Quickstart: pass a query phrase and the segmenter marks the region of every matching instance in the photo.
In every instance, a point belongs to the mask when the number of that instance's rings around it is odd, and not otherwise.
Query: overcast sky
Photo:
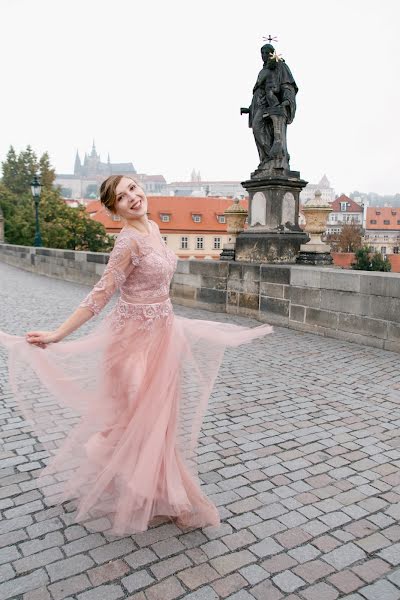
[[[0,44],[2,87],[0,99],[0,161],[4,159],[10,144],[19,151],[29,144],[39,153],[47,150],[58,172],[71,173],[76,152],[90,151],[93,137],[104,161],[109,151],[112,162],[132,162],[139,173],[163,174],[168,181],[189,179],[192,169],[200,170],[203,179],[247,179],[258,163],[258,155],[246,116],[240,116],[239,108],[250,104],[252,87],[262,65],[259,51],[265,35],[277,36],[276,50],[284,57],[299,87],[297,115],[287,133],[292,170],[299,170],[304,179],[316,183],[325,172],[337,192],[366,191],[400,193],[400,65],[400,0],[290,0],[272,2],[259,0],[0,0]]]

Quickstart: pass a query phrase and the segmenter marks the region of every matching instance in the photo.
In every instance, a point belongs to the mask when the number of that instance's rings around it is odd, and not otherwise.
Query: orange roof
[[[384,207],[383,208],[377,207],[367,207],[366,224],[366,229],[371,230],[396,230],[400,231],[400,208]]]
[[[225,210],[234,203],[231,198],[222,198],[208,197],[204,198],[176,196],[148,196],[148,217],[158,224],[162,233],[178,233],[184,231],[190,233],[226,233],[226,223],[220,223],[217,218],[218,215],[223,215]],[[86,211],[97,221],[101,222],[109,233],[118,232],[122,226],[122,222],[114,221],[106,212],[100,201],[96,200],[87,204]],[[170,216],[169,222],[165,222],[160,219],[162,214]],[[248,201],[245,199],[240,201],[241,206],[248,209]],[[201,215],[201,223],[194,222],[193,215]]]

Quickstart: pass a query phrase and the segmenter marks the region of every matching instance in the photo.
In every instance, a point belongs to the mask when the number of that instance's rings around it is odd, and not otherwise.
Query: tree
[[[41,157],[39,161],[40,178],[42,187],[46,189],[51,190],[53,187],[56,176],[54,168],[51,167],[49,155],[46,151]]]
[[[28,246],[33,245],[35,230],[35,220],[34,205],[30,190],[30,186],[33,175],[40,169],[42,188],[39,209],[39,218],[43,243],[46,247],[76,250],[101,251],[106,252],[112,248],[113,240],[107,233],[103,225],[91,219],[83,207],[75,208],[68,207],[61,198],[59,190],[53,188],[55,173],[51,166],[48,152],[44,153],[38,162],[33,149],[29,146],[17,156],[14,150],[11,146],[3,166],[3,179],[0,183],[0,206],[4,214],[5,226],[5,238],[8,243]]]
[[[356,251],[355,256],[355,261],[352,265],[352,268],[356,270],[377,271],[387,272],[391,271],[391,264],[389,260],[385,258],[381,254],[377,252],[373,252],[371,247],[365,246]]]
[[[339,251],[344,252],[354,252],[359,249],[362,245],[362,232],[361,228],[357,225],[353,223],[345,223],[342,227],[337,239]]]

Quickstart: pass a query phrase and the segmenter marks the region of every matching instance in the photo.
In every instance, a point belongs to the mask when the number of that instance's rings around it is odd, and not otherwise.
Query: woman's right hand
[[[56,329],[55,331],[36,331],[28,332],[25,337],[28,343],[35,345],[42,348],[46,348],[47,344],[59,342],[63,338]]]

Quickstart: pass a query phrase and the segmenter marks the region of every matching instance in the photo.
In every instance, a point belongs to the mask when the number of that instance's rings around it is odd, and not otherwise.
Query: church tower
[[[81,175],[82,166],[78,150],[77,150],[75,159],[74,170],[74,175]]]

